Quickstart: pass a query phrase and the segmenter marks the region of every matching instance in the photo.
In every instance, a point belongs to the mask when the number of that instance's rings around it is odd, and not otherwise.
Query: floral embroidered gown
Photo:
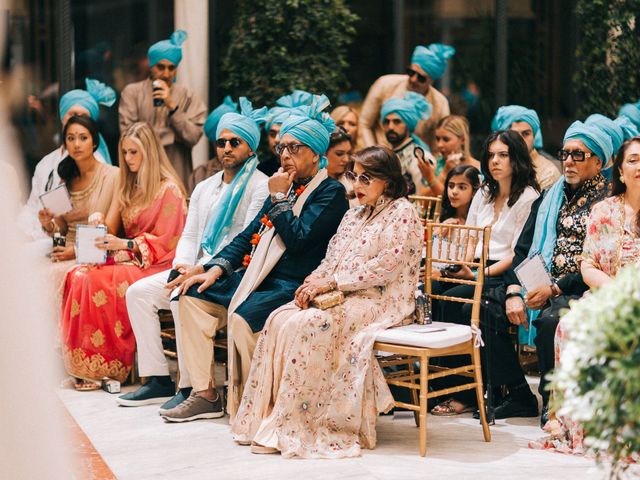
[[[263,445],[278,448],[284,457],[328,458],[359,456],[361,447],[374,448],[376,443],[375,423],[378,413],[389,410],[393,405],[393,399],[371,350],[377,333],[413,315],[415,290],[418,278],[423,234],[418,214],[406,199],[389,200],[382,198],[375,207],[356,207],[346,213],[337,232],[330,242],[326,257],[311,275],[335,279],[346,298],[343,304],[324,310],[312,308],[301,310],[291,302],[274,311],[269,317],[258,341],[239,410],[231,426],[236,440],[251,440]]]
[[[125,295],[128,287],[139,279],[170,268],[186,217],[186,204],[184,196],[176,185],[170,182],[165,182],[154,200],[146,208],[134,207],[121,212],[126,237],[133,239],[140,251],[137,255],[127,251],[119,251],[104,265],[80,265],[67,272],[64,291],[61,330],[64,363],[69,374],[77,378],[96,380],[108,377],[122,381],[126,379],[132,367],[135,348],[135,340],[127,313]]]
[[[594,205],[589,217],[582,255],[582,261],[588,262],[612,278],[626,265],[637,263],[640,258],[640,238],[634,234],[631,225],[624,225],[625,217],[623,195],[609,197]],[[557,416],[556,420],[548,423],[544,430],[551,430],[551,435],[530,443],[531,448],[551,450],[564,453],[581,454],[586,453],[584,443],[584,432],[581,424],[566,416]],[[555,358],[556,366],[560,364],[563,346],[570,334],[566,327],[561,319],[556,330],[555,342]]]

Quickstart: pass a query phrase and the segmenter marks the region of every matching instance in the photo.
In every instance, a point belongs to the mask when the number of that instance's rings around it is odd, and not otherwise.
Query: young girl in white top
[[[510,131],[497,131],[489,135],[484,144],[481,159],[481,166],[484,177],[484,183],[473,198],[466,221],[467,225],[484,227],[490,225],[492,229],[490,238],[484,288],[488,290],[500,286],[502,282],[502,275],[511,265],[514,254],[514,247],[530,212],[532,203],[538,198],[540,189],[537,182],[534,168],[525,143],[517,133]],[[436,315],[438,320],[464,324],[470,324],[470,309],[457,302],[438,302]],[[454,415],[475,408],[471,405],[476,397],[468,394],[469,390],[454,398],[447,399],[432,410],[433,415]],[[444,295],[456,297],[472,298],[474,286],[459,285],[448,289]],[[444,272],[449,276],[472,279],[475,274],[466,266],[456,273]],[[481,254],[481,247],[477,246],[476,253],[477,259]],[[452,284],[444,284],[446,288]]]

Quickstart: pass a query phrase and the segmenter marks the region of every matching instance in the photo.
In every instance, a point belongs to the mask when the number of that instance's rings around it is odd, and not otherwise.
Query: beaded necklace
[[[273,227],[273,224],[265,212],[260,220],[261,224],[257,233],[253,233],[250,241],[251,247],[250,253],[245,255],[243,259],[243,265],[246,269],[250,263],[254,255],[258,245],[261,240],[263,235],[270,229]],[[294,196],[287,198],[287,202],[294,202],[304,191],[306,188],[305,184],[300,186],[294,190]]]

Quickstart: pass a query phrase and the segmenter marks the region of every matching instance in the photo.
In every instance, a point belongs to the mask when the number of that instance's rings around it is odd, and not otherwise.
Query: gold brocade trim
[[[123,283],[118,284],[117,289],[117,294],[120,298],[124,298],[126,294],[126,292],[130,284],[126,281],[121,282]]]
[[[106,294],[103,289],[98,291],[92,296],[92,300],[96,307],[98,308],[106,304],[108,300]]]
[[[115,323],[114,330],[116,334],[116,335],[119,339],[121,337],[124,330],[124,328],[122,322],[119,320],[118,319]]]
[[[102,355],[96,353],[89,357],[80,347],[71,351],[65,344],[63,356],[65,367],[70,375],[79,378],[93,380],[101,380],[102,378],[107,377],[123,382],[127,379],[132,366],[126,366],[119,360],[114,360],[107,362]]]
[[[91,341],[94,346],[94,347],[98,348],[103,345],[105,341],[103,333],[98,328],[91,336]]]
[[[80,312],[80,306],[76,299],[74,298],[72,301],[71,312],[70,310],[71,318],[72,318],[79,314]]]

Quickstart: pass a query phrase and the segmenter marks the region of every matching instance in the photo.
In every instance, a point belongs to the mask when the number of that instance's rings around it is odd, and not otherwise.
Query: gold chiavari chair
[[[441,202],[441,198],[439,197],[426,196],[414,195],[410,195],[408,198],[415,206],[423,223],[432,222],[437,221],[440,212]]]
[[[395,406],[414,411],[419,429],[419,449],[421,457],[426,455],[427,437],[427,405],[428,399],[475,388],[485,442],[489,442],[491,438],[485,410],[479,346],[483,343],[479,327],[481,300],[491,227],[474,227],[470,226],[427,223],[425,227],[426,232],[427,254],[425,273],[425,291],[430,299],[468,303],[472,305],[470,326],[444,322],[435,322],[423,325],[414,324],[387,329],[377,336],[374,349],[387,355],[379,358],[380,367],[395,367],[385,372],[387,384],[410,389],[412,403],[396,401]],[[477,277],[472,280],[439,277],[438,281],[457,285],[472,285],[475,293],[471,299],[432,294],[431,283],[435,272],[444,264],[465,265],[472,269],[477,269]],[[474,379],[471,383],[429,392],[429,381],[452,375],[456,375]],[[430,365],[430,358],[445,357],[455,355],[469,355],[469,364],[454,368]],[[474,259],[477,245],[480,247],[480,258]],[[414,363],[419,362],[421,372],[415,373]]]

